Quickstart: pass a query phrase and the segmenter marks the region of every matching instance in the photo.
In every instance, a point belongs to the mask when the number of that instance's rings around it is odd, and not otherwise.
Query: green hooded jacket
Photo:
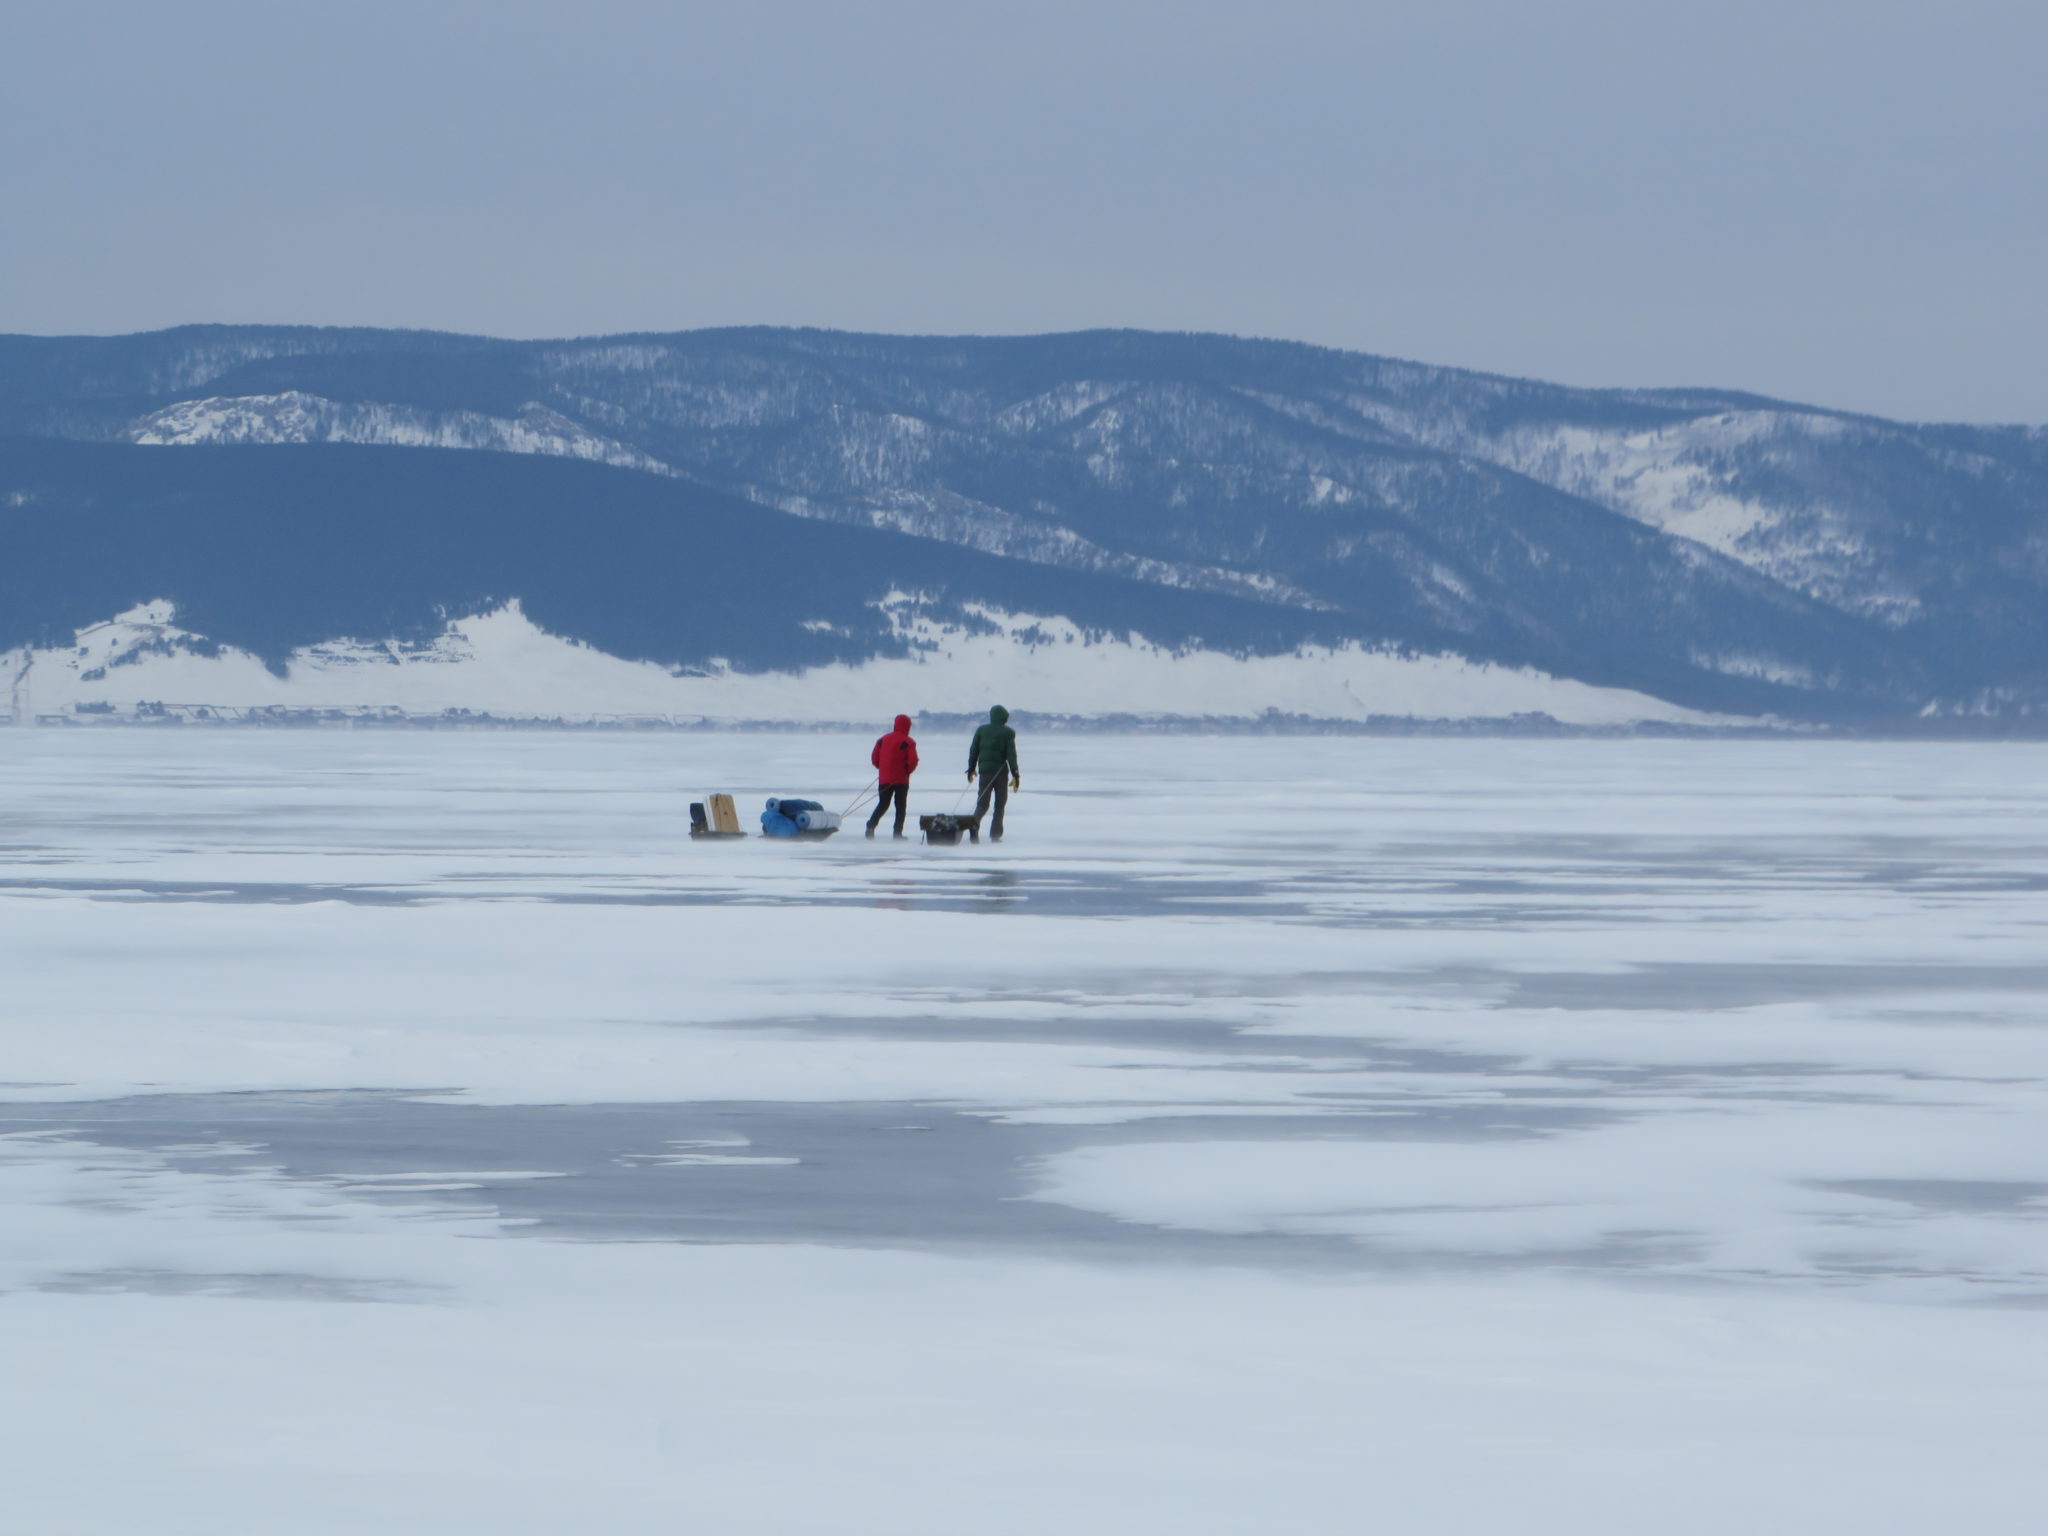
[[[1008,711],[1001,704],[991,708],[989,723],[977,727],[970,744],[968,766],[970,772],[978,771],[984,774],[999,774],[1007,770],[1013,777],[1019,773],[1015,730],[1007,725]]]

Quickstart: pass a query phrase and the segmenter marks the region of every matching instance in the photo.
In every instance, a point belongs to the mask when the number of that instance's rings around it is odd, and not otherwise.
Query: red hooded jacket
[[[878,769],[880,785],[907,784],[919,763],[916,743],[910,735],[911,720],[908,715],[895,716],[893,733],[880,737],[871,754],[871,763]]]

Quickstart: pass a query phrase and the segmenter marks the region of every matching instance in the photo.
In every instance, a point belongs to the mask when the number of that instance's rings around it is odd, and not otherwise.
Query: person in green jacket
[[[989,722],[977,727],[970,744],[967,773],[970,782],[979,774],[979,793],[973,818],[978,829],[993,800],[993,818],[990,828],[992,841],[1000,842],[1004,834],[1004,814],[1009,791],[1021,788],[1015,730],[1008,725],[1009,712],[1000,704],[990,709]]]

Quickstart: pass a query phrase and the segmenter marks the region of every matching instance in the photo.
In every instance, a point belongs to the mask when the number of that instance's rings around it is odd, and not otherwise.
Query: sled
[[[689,835],[694,839],[705,838],[737,838],[744,837],[732,796],[725,794],[715,794],[708,797],[708,802],[692,802],[689,807],[691,823]]]
[[[953,846],[958,844],[964,831],[975,844],[979,843],[979,824],[971,817],[942,813],[918,816],[919,827],[927,844],[938,846]]]

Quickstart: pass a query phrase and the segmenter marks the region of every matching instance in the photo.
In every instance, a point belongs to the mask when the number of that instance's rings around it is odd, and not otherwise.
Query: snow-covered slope
[[[139,417],[121,434],[124,441],[149,446],[218,444],[349,443],[527,453],[569,457],[662,474],[674,473],[649,455],[594,434],[539,403],[529,402],[516,418],[495,417],[472,411],[436,411],[405,405],[336,402],[293,390],[281,394],[185,401]]]
[[[1644,430],[1560,424],[1526,425],[1492,438],[1473,437],[1468,450],[1522,474],[1733,558],[1775,581],[1849,612],[1898,626],[1920,612],[1921,600],[1871,527],[1873,509],[1863,497],[1802,495],[1797,470],[1843,447],[1860,429],[1844,418],[1809,411],[1749,410],[1699,417]]]
[[[268,712],[334,711],[367,716],[489,715],[501,719],[855,722],[912,714],[972,714],[1005,697],[1041,714],[1248,719],[1274,712],[1323,719],[1505,717],[1540,713],[1569,724],[1716,723],[1717,718],[1643,695],[1445,655],[1405,656],[1347,644],[1259,658],[1161,647],[1139,635],[1092,637],[1060,618],[981,610],[974,628],[931,621],[908,594],[896,594],[885,615],[914,647],[910,655],[753,675],[722,666],[696,671],[627,660],[543,631],[513,601],[489,613],[448,621],[441,634],[418,642],[338,640],[299,649],[280,668],[177,627],[170,603],[152,602],[78,631],[68,647],[18,648],[0,656],[0,676],[12,678],[15,719],[82,720],[155,717],[239,719]]]
[[[1599,572],[1552,571],[1578,608],[1567,624],[1521,609],[1492,611],[1478,582],[1427,550],[1431,581],[1309,602],[1271,591],[1224,591],[1002,556],[840,520],[797,517],[675,478],[552,457],[351,445],[144,447],[0,441],[0,509],[13,559],[0,564],[0,646],[75,650],[70,635],[160,599],[174,604],[176,627],[279,671],[326,646],[402,655],[514,600],[548,635],[680,676],[745,675],[757,702],[726,707],[628,700],[617,709],[772,718],[770,679],[836,665],[853,670],[980,654],[1015,707],[1056,713],[1299,714],[1335,719],[1389,711],[1436,718],[1549,709],[1550,691],[1502,681],[1536,677],[1623,694],[1622,717],[1663,718],[1635,695],[1704,714],[1801,717],[1858,695],[1881,703],[1910,678],[1843,618],[1776,593],[1739,565],[1683,545],[1671,569],[1688,587],[1654,611],[1601,587]],[[555,693],[448,697],[449,706],[569,715],[608,711],[564,675]],[[123,687],[111,696],[229,704],[269,696]],[[1038,679],[1050,655],[1070,656],[1033,701],[997,678]],[[1395,679],[1441,681],[1444,697],[1407,694]],[[1600,513],[1623,534],[1622,552],[1655,536]],[[400,702],[349,688],[337,704]],[[79,673],[115,671],[88,646]],[[1399,658],[1458,658],[1417,670]],[[172,650],[198,643],[157,635]]]

